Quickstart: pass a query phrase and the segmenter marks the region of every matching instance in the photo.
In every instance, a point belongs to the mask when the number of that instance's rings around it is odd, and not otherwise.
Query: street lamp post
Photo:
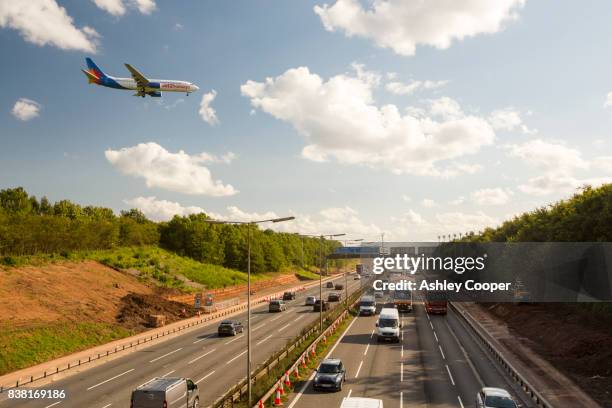
[[[246,370],[248,402],[248,408],[252,408],[251,365],[251,228],[253,225],[270,222],[276,223],[293,220],[296,218],[292,216],[284,217],[271,219],[251,221],[234,221],[214,220],[210,219],[204,221],[213,224],[226,224],[247,225],[247,247],[248,251],[247,262],[247,363]]]

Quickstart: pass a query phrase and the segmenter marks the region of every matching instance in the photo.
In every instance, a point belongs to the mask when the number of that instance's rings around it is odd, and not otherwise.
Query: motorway
[[[364,397],[382,399],[385,408],[425,407],[448,408],[475,407],[475,394],[484,386],[502,387],[510,391],[524,407],[532,406],[528,397],[502,371],[477,341],[461,319],[450,308],[446,316],[426,314],[420,293],[415,293],[413,313],[402,313],[402,338],[399,344],[377,343],[375,331],[377,316],[359,317],[352,321],[343,338],[329,354],[329,358],[340,358],[346,367],[347,379],[341,392],[320,392],[312,390],[312,378],[304,384],[288,406],[294,408],[340,407],[342,397]]]
[[[188,332],[184,334],[113,360],[90,369],[54,382],[41,388],[65,390],[67,397],[62,400],[2,400],[0,408],[22,407],[27,408],[75,407],[102,408],[129,407],[131,390],[155,377],[172,376],[192,378],[199,386],[200,406],[208,406],[228,389],[245,377],[246,359],[246,331],[234,337],[217,337],[217,322]],[[288,310],[278,313],[268,313],[266,304],[252,308],[252,360],[254,368],[286,345],[287,341],[297,336],[304,327],[319,319],[319,313],[314,313],[311,306],[304,306],[305,296],[320,294],[318,285],[297,294],[296,300],[288,302]],[[348,277],[348,290],[350,294],[361,287],[361,281]],[[246,327],[246,311],[231,318],[242,321]],[[344,283],[345,277],[338,277],[333,282]],[[332,290],[324,287],[323,298]],[[346,293],[342,289],[342,300]]]

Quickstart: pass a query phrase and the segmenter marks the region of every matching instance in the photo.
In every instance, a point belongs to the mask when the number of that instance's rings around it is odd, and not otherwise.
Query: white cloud
[[[476,204],[481,205],[502,205],[507,203],[510,199],[513,194],[511,190],[507,189],[499,188],[486,188],[484,189],[476,190],[471,194],[471,198]]]
[[[462,118],[464,114],[459,103],[455,100],[449,97],[442,97],[431,101],[430,113],[434,116],[440,117],[447,120],[452,120]]]
[[[121,16],[125,14],[128,7],[136,9],[143,14],[151,14],[156,8],[156,3],[152,0],[93,0],[97,7],[115,16]]]
[[[437,204],[434,200],[426,198],[421,201],[421,205],[426,208],[432,208],[437,206]]]
[[[559,142],[550,142],[539,139],[535,139],[521,144],[516,144],[507,146],[511,156],[517,157],[545,172],[562,173],[566,174],[577,169],[581,169],[588,168],[588,163],[582,159],[581,153],[576,149],[571,148]]]
[[[140,210],[150,219],[157,221],[166,221],[171,219],[175,215],[183,216],[191,214],[196,214],[205,212],[205,210],[196,206],[191,206],[185,207],[177,202],[156,199],[154,196],[144,197],[143,196],[123,201],[133,208],[136,208]]]
[[[54,0],[37,0],[17,1],[5,0],[0,2],[0,27],[17,30],[26,41],[40,46],[51,45],[64,50],[76,50],[95,54],[99,35],[92,27],[77,28],[73,23],[73,19],[67,14],[66,9],[62,7]]]
[[[437,230],[439,234],[450,233],[467,233],[471,231],[475,232],[483,229],[487,227],[494,227],[499,224],[498,220],[480,211],[472,214],[459,212],[450,212],[438,214],[435,217]]]
[[[208,123],[212,126],[219,124],[219,121],[214,108],[212,108],[211,104],[216,97],[217,93],[214,89],[212,91],[204,94],[201,101],[199,113],[201,117],[204,121]]]
[[[449,0],[427,1],[381,0],[369,2],[373,5],[366,10],[359,0],[338,0],[332,5],[315,6],[314,11],[320,18],[327,31],[343,30],[348,37],[356,36],[371,39],[380,47],[392,49],[396,53],[402,55],[414,55],[417,45],[425,45],[443,49],[449,48],[453,41],[475,36],[479,34],[488,34],[495,33],[503,29],[504,24],[518,18],[518,11],[524,4],[526,0],[473,0],[467,1]]]
[[[25,98],[20,98],[15,104],[12,109],[11,112],[13,116],[22,121],[26,121],[30,120],[39,116],[41,105],[35,101]]]
[[[603,108],[611,107],[612,105],[612,92],[609,92],[606,97],[606,99],[603,106],[605,107]]]
[[[611,173],[612,173],[612,156],[599,156],[601,157],[596,157],[593,161],[593,165],[598,168],[606,172]]]
[[[439,88],[447,84],[449,82],[446,80],[436,81],[427,80],[423,81],[411,81],[410,83],[394,82],[390,82],[385,85],[386,90],[394,94],[399,95],[409,95],[421,89],[425,89],[427,90]]]
[[[404,194],[401,196],[403,201],[407,202],[411,202],[412,201],[411,197],[405,194]]]
[[[172,153],[156,143],[151,142],[117,150],[108,149],[104,152],[108,161],[123,173],[130,176],[144,178],[148,188],[157,187],[171,191],[194,195],[227,196],[238,193],[231,185],[224,185],[220,180],[214,180],[208,168],[202,164],[213,162],[218,158],[207,153],[196,155],[190,155],[181,150],[177,153]]]
[[[526,134],[533,134],[537,133],[536,131],[528,128],[523,122],[520,112],[512,108],[501,109],[493,111],[489,117],[489,121],[494,129],[497,130],[512,131],[517,129]]]
[[[463,114],[459,104],[449,98],[436,101],[434,109],[435,115],[442,116],[442,120],[401,114],[395,105],[376,106],[372,93],[376,82],[369,76],[364,79],[364,74],[353,76],[342,74],[325,81],[305,66],[289,70],[275,78],[267,78],[264,82],[248,81],[240,87],[242,94],[250,98],[252,106],[292,125],[306,139],[307,144],[302,151],[302,156],[313,161],[326,161],[332,158],[343,164],[360,164],[377,168],[385,168],[397,174],[405,173],[441,176],[450,176],[462,171],[461,166],[441,167],[438,163],[477,153],[481,147],[493,143],[495,134],[488,122],[482,118]]]
[[[184,27],[181,23],[177,23],[174,25],[174,29],[178,31],[182,30]]]
[[[391,220],[394,224],[398,224],[404,226],[409,226],[414,228],[416,226],[424,225],[428,222],[418,213],[412,210],[409,210],[401,216],[396,218],[397,217],[392,217]]]

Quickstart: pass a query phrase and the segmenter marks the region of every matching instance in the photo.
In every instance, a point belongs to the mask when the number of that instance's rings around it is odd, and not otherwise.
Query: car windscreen
[[[386,319],[382,318],[380,319],[379,320],[379,327],[386,328],[397,328],[398,326],[398,321],[395,319]]]
[[[318,372],[320,373],[331,374],[340,373],[339,366],[335,364],[322,364],[319,368]]]
[[[409,291],[395,291],[394,294],[394,299],[405,300],[409,300],[411,296]]]
[[[370,307],[375,305],[375,302],[370,300],[366,300],[368,301],[361,301],[359,306]]]
[[[445,292],[427,291],[426,294],[426,300],[429,301],[447,301],[447,295]]]
[[[517,408],[515,402],[511,399],[506,397],[498,396],[487,396],[485,399],[485,404],[487,407],[498,408]]]

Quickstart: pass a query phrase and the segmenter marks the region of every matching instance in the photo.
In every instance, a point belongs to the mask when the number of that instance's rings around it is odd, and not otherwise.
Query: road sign
[[[194,308],[197,310],[199,310],[201,306],[201,294],[199,293],[195,295],[194,304]]]

